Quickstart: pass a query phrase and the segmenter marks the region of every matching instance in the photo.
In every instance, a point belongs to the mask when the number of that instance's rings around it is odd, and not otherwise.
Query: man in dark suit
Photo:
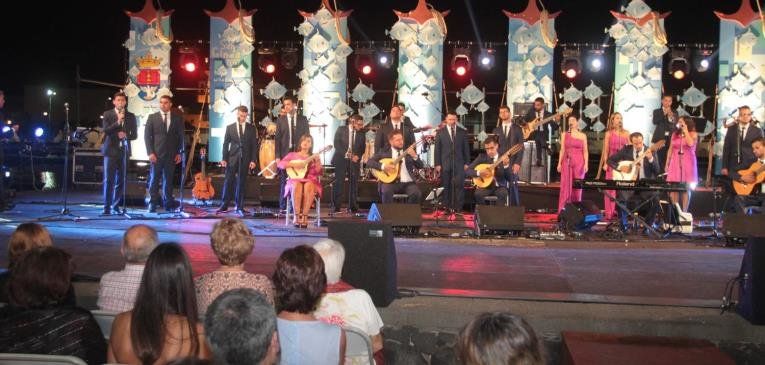
[[[624,161],[634,161],[646,149],[643,161],[637,165],[638,171],[638,179],[644,179],[651,180],[656,179],[661,172],[658,160],[649,149],[648,151],[643,143],[643,138],[642,134],[638,132],[634,132],[630,136],[631,145],[627,145],[607,159],[607,164],[613,169],[618,169],[619,162]],[[636,192],[626,191],[619,191],[617,199],[625,203],[626,207],[633,207],[638,205],[647,200],[651,200],[641,207],[640,212],[648,224],[652,224],[659,208],[657,202],[652,200],[653,192],[647,191]],[[622,228],[626,230],[628,212],[618,208],[618,213],[622,224]],[[620,171],[629,172],[629,167],[625,167]]]
[[[234,197],[237,213],[243,217],[247,212],[244,208],[244,199],[246,192],[246,184],[248,171],[256,168],[258,155],[257,140],[257,131],[256,127],[247,123],[248,108],[244,105],[237,107],[237,122],[227,126],[224,138],[221,166],[226,168],[221,207],[216,212],[223,213],[228,211],[228,207]]]
[[[747,208],[752,207],[760,207],[760,214],[765,214],[765,190],[762,183],[754,186],[752,192],[748,195],[737,195],[735,199],[735,210],[739,213],[747,213]],[[765,138],[759,137],[754,140],[751,146],[755,157],[755,161],[765,166]],[[756,174],[749,172],[751,173],[740,175],[740,181],[749,184],[753,184],[756,180]]]
[[[497,140],[499,144],[498,150],[498,154],[502,155],[513,146],[524,143],[523,132],[520,125],[523,121],[521,117],[516,117],[515,120],[511,119],[511,112],[508,106],[503,105],[499,109],[500,126],[496,127],[493,133],[497,136]],[[524,150],[522,147],[521,150],[510,158],[511,170],[512,175],[508,180],[510,203],[513,206],[520,206],[520,201],[518,183],[519,179],[518,175],[524,155]]]
[[[341,198],[344,186],[344,182],[347,175],[349,183],[349,210],[353,212],[358,211],[357,200],[357,188],[360,171],[360,158],[364,154],[366,146],[365,134],[361,132],[364,122],[362,116],[355,114],[350,117],[346,126],[337,128],[334,138],[334,147],[335,151],[332,158],[335,174],[335,179],[333,185],[333,213],[340,212],[342,204]]]
[[[470,155],[466,132],[457,126],[457,115],[453,112],[448,112],[442,128],[436,133],[435,142],[435,168],[437,173],[440,173],[442,187],[444,187],[444,192],[442,198],[445,206],[449,209],[451,213],[457,212],[461,212],[464,204],[464,190],[465,170],[468,166],[470,159]]]
[[[376,132],[375,141],[375,152],[391,147],[387,138],[393,130],[401,130],[404,137],[403,144],[406,149],[415,142],[414,125],[409,121],[403,117],[403,111],[399,105],[394,105],[391,109],[388,121],[381,126]]]
[[[117,92],[112,96],[112,101],[115,108],[105,111],[102,116],[102,123],[104,135],[104,139],[101,151],[104,155],[103,182],[103,196],[104,202],[103,215],[110,215],[113,210],[118,214],[123,213],[120,208],[123,198],[125,175],[125,159],[130,157],[130,141],[137,139],[137,122],[134,114],[126,111],[127,98],[123,92]]]
[[[651,140],[652,144],[664,139],[666,146],[657,151],[658,161],[661,169],[664,168],[666,161],[666,155],[671,141],[670,141],[672,133],[677,129],[676,126],[678,116],[676,112],[672,110],[672,95],[664,95],[661,100],[661,107],[653,111],[653,123],[655,127]]]
[[[474,199],[476,204],[489,204],[483,199],[487,196],[493,195],[497,197],[499,205],[507,206],[509,193],[508,188],[512,182],[517,181],[517,175],[513,173],[511,165],[511,159],[505,156],[500,163],[495,169],[494,174],[494,180],[491,185],[485,188],[476,187],[474,194]],[[474,169],[481,164],[493,164],[500,158],[498,137],[495,135],[490,135],[483,141],[485,153],[479,155],[468,167],[466,172],[469,177],[477,177],[482,173]],[[515,194],[517,200],[517,184],[514,184]],[[512,204],[517,206],[517,201],[513,201]]]
[[[397,158],[402,154],[406,154],[401,162],[399,175],[395,181],[391,183],[379,183],[379,189],[381,196],[382,204],[393,203],[393,194],[408,194],[407,202],[411,204],[420,204],[421,192],[415,181],[415,168],[423,168],[423,163],[419,159],[414,147],[403,150],[404,146],[404,140],[402,130],[394,130],[389,134],[388,143],[391,147],[379,150],[371,157],[367,163],[367,167],[392,173],[396,167],[388,164],[382,164],[380,160],[386,158]]]
[[[740,170],[749,168],[753,162],[757,159],[751,146],[754,140],[763,136],[763,130],[752,123],[752,112],[750,107],[746,106],[741,106],[738,111],[738,116],[737,123],[727,129],[723,147],[722,166],[721,173],[733,180],[739,180],[741,176],[737,173]]]
[[[147,151],[151,165],[149,187],[150,195],[149,212],[155,212],[158,204],[163,203],[166,210],[170,211],[176,207],[176,203],[173,197],[173,182],[175,170],[175,166],[181,162],[181,155],[183,151],[184,137],[184,124],[182,116],[177,112],[172,112],[172,97],[163,94],[160,98],[160,111],[149,116],[146,123],[144,137]],[[160,179],[162,179],[162,195],[160,195],[159,188]]]
[[[555,131],[558,127],[556,123],[547,123],[534,130],[529,138],[535,142],[536,146],[536,157],[535,162],[536,166],[542,166],[543,156],[543,151],[547,151],[549,154],[549,136],[551,131]],[[541,120],[553,114],[545,110],[545,100],[541,97],[534,99],[533,108],[528,111],[524,119],[526,123],[529,123],[536,119]]]
[[[290,152],[297,150],[300,137],[307,134],[310,134],[309,123],[306,117],[301,115],[297,115],[296,104],[295,99],[291,97],[286,97],[283,102],[283,107],[284,115],[280,115],[277,120],[277,128],[275,136],[275,157],[277,163]],[[280,187],[279,201],[280,211],[286,210],[286,201],[284,197],[284,189],[288,177],[285,170],[279,169]]]

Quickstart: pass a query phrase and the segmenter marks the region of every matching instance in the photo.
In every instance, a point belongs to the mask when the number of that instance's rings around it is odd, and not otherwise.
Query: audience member
[[[130,227],[124,234],[120,251],[126,262],[124,270],[108,272],[101,277],[97,305],[101,310],[119,313],[132,309],[147,259],[158,243],[158,235],[154,229],[144,224],[140,224]]]
[[[205,320],[205,331],[214,358],[217,365],[271,365],[279,363],[279,341],[276,329],[276,315],[273,304],[269,302],[261,292],[248,288],[241,288],[228,291],[217,297],[209,307]]]
[[[219,295],[231,289],[240,288],[252,288],[264,294],[273,305],[274,289],[270,279],[266,275],[248,273],[244,269],[244,264],[248,256],[252,253],[255,242],[254,236],[242,220],[231,218],[225,218],[214,225],[213,230],[210,235],[211,246],[221,265],[217,270],[200,276],[195,280],[195,284],[199,313],[204,315],[211,302]]]
[[[190,356],[202,359],[210,358],[202,326],[198,321],[196,299],[194,292],[192,272],[188,257],[181,247],[174,243],[165,243],[157,246],[152,252],[147,260],[133,310],[117,315],[113,323],[109,346],[108,359],[109,363],[140,364],[165,364],[174,359]]]
[[[368,293],[361,289],[356,289],[341,280],[341,275],[345,258],[345,252],[343,247],[339,242],[329,239],[322,239],[313,246],[323,260],[327,281],[327,290],[314,314],[319,320],[343,327],[353,327],[363,331],[370,337],[376,357],[382,360],[383,339],[380,331],[383,326],[383,322]],[[351,362],[366,360],[366,356],[358,359],[347,359]]]
[[[343,364],[344,360],[346,340],[344,331],[337,326],[318,321],[313,314],[326,287],[326,278],[323,261],[317,252],[309,246],[301,245],[284,251],[279,258],[272,278],[276,289],[277,307],[278,312],[277,325],[281,350],[281,364],[287,365],[310,364]]]
[[[466,365],[510,364],[515,365],[541,365],[545,364],[542,345],[531,326],[522,317],[503,312],[495,312],[480,314],[470,322],[460,331],[456,345],[458,363]]]
[[[71,287],[70,279],[74,270],[70,255],[61,249],[51,247],[33,248],[14,258],[9,286],[10,304],[0,310],[0,353],[24,353],[77,356],[90,364],[101,364],[105,362],[107,346],[98,324],[88,310],[66,304],[65,299]]]

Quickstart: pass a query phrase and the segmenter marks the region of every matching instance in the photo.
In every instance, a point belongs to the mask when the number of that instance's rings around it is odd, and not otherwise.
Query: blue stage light
[[[42,127],[38,127],[34,130],[34,134],[36,138],[41,138],[44,134],[44,130]]]

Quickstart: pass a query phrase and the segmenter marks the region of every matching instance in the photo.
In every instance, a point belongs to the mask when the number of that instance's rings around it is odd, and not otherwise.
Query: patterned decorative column
[[[529,0],[526,9],[520,13],[503,12],[509,19],[508,52],[508,66],[507,103],[513,114],[526,112],[512,110],[514,102],[531,102],[537,97],[543,97],[548,103],[548,107],[552,109],[553,85],[553,62],[554,48],[557,41],[554,25],[554,18],[558,16],[560,12],[549,14],[545,11],[540,11],[535,0]]]
[[[210,106],[209,114],[210,132],[208,143],[208,157],[211,162],[219,162],[222,158],[222,148],[226,125],[236,122],[236,114],[233,109],[243,104],[251,110],[252,86],[252,58],[254,35],[252,24],[252,15],[256,10],[249,11],[242,9],[237,9],[234,4],[234,0],[227,0],[223,9],[215,12],[204,10],[210,18]]]
[[[152,0],[147,0],[143,8],[138,12],[125,11],[130,18],[130,29],[128,38],[124,44],[128,51],[128,76],[124,91],[128,98],[127,110],[137,115],[138,133],[137,139],[131,142],[131,160],[148,160],[143,136],[146,120],[149,115],[159,110],[159,98],[163,95],[172,95],[169,88],[171,69],[169,64],[172,38],[170,24],[170,15],[172,11],[164,12],[155,8]]]
[[[760,121],[765,121],[765,76],[765,31],[762,21],[756,10],[752,9],[750,0],[742,0],[741,5],[736,13],[731,14],[715,13],[720,19],[720,34],[718,58],[719,62],[718,86],[719,90],[717,116],[719,121],[727,119],[736,113],[739,106],[748,105],[752,110],[754,118]],[[718,141],[722,141],[727,129],[722,127],[722,123],[718,122]],[[717,142],[715,152],[716,161],[721,157],[723,144]],[[719,173],[719,163],[715,170]]]
[[[615,41],[616,47],[614,86],[615,85],[614,111],[623,114],[624,128],[632,132],[640,132],[649,140],[654,128],[652,121],[652,111],[660,106],[662,90],[662,56],[668,51],[663,19],[668,16],[669,12],[661,14],[654,12],[641,0],[632,0],[621,12],[611,11],[612,15],[617,19],[617,23],[610,27],[608,32]]]
[[[327,0],[323,0],[321,8],[315,13],[299,12],[305,19],[296,30],[304,37],[303,46],[304,66],[299,75],[302,81],[302,86],[298,96],[303,102],[303,114],[314,124],[322,124],[324,128],[310,128],[311,134],[314,140],[315,150],[332,143],[335,130],[353,113],[353,109],[346,104],[347,96],[347,58],[353,51],[348,44],[349,38],[347,19],[351,11],[332,10]],[[331,152],[321,156],[325,163],[331,158]]]
[[[399,101],[407,104],[407,113],[416,127],[422,127],[426,125],[436,126],[442,121],[443,103],[443,45],[447,30],[443,17],[448,15],[448,11],[440,12],[429,8],[424,0],[419,0],[415,9],[408,12],[394,11],[399,19],[392,27],[389,33],[391,37],[399,42],[399,56],[397,89]]]

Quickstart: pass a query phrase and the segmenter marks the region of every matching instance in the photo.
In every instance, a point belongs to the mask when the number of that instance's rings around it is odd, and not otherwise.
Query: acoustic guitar
[[[553,121],[562,115],[564,117],[569,115],[573,109],[568,109],[561,112],[560,111],[552,115],[542,119],[536,118],[522,126],[521,127],[523,135],[524,140],[528,140],[532,132],[536,130],[538,127]]]
[[[524,147],[522,143],[520,143],[513,146],[507,151],[505,153],[498,157],[496,162],[489,164],[487,163],[478,165],[474,168],[478,176],[471,179],[475,186],[481,188],[487,188],[493,183],[496,169],[505,157],[511,157],[521,151]]]
[[[755,181],[751,183],[747,183],[740,181],[733,181],[733,185],[734,189],[738,195],[750,195],[753,191],[756,185],[761,184],[765,181],[765,165],[756,160],[748,169],[740,170],[737,172],[742,176],[754,173],[755,177]]]
[[[192,190],[192,195],[195,199],[204,201],[211,200],[215,194],[214,188],[211,182],[211,177],[206,175],[206,149],[201,147],[200,152],[201,172],[194,175],[194,186]]]
[[[653,152],[657,151],[659,149],[663,148],[666,143],[666,140],[659,140],[648,148],[644,150],[639,154],[637,159],[633,161],[625,160],[619,162],[617,168],[612,171],[612,180],[623,181],[627,181],[636,180],[638,170],[637,165],[642,162],[646,154],[649,150]],[[629,167],[629,172],[623,172],[620,170],[624,167]]]
[[[333,149],[333,145],[329,145],[318,151],[320,152],[315,153],[307,158],[302,160],[293,160],[289,162],[298,162],[302,163],[302,167],[287,167],[286,171],[290,179],[301,179],[305,178],[309,167],[311,163],[315,160],[321,155]]]
[[[383,158],[379,161],[381,165],[389,165],[394,167],[394,170],[389,173],[383,170],[372,169],[372,173],[380,182],[387,183],[391,183],[395,181],[398,177],[400,172],[401,162],[407,155],[406,151],[410,149],[414,149],[426,140],[427,136],[422,136],[420,140],[416,142],[411,145],[406,149],[402,150],[397,158]]]

